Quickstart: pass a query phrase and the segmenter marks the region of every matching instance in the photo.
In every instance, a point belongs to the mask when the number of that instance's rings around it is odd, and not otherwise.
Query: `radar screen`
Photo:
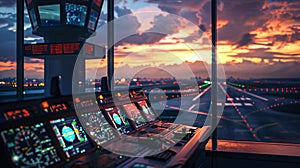
[[[87,7],[83,5],[69,4],[67,3],[65,7],[66,13],[66,23],[67,25],[71,25],[84,26],[85,24],[86,17],[87,11]]]
[[[71,116],[71,117],[56,119],[58,120],[51,120],[50,123],[55,134],[61,146],[67,157],[68,158],[82,154],[88,151],[94,147],[87,137],[86,132],[85,134],[84,130],[79,121],[75,116]]]
[[[146,124],[147,122],[140,112],[137,108],[132,102],[131,104],[127,104],[123,105],[123,106],[127,113],[129,118],[134,121],[137,128],[138,128]]]
[[[105,110],[108,114],[109,117],[113,123],[114,126],[120,133],[125,134],[131,133],[134,129],[131,125],[130,126],[129,120],[125,114],[116,107],[106,108]]]
[[[3,140],[8,149],[10,156],[11,160],[16,167],[47,167],[53,165],[61,160],[57,153],[52,140],[49,135],[43,122],[38,124],[34,124],[29,126],[22,126],[2,131],[1,134]]]
[[[92,112],[84,114],[81,115],[82,119],[83,119],[84,123],[86,129],[85,129],[97,144],[98,145],[100,145],[113,139],[116,138],[116,134],[105,118],[101,111],[96,111],[98,112]]]
[[[156,116],[155,114],[148,105],[146,101],[144,99],[143,101],[139,101],[138,104],[142,111],[144,115],[147,119],[149,122],[155,121],[156,120]]]

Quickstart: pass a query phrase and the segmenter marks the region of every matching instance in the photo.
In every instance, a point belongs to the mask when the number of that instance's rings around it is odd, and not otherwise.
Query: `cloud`
[[[298,62],[274,62],[273,64],[263,63],[254,63],[250,61],[244,61],[241,63],[236,63],[232,64],[232,63],[223,64],[225,71],[227,77],[232,76],[236,78],[241,78],[245,79],[254,78],[299,78],[300,76],[299,72],[300,70],[300,63]]]
[[[201,25],[202,24],[206,26],[207,27],[209,27],[210,23],[210,13],[211,9],[210,0],[186,0],[182,1],[164,0],[148,0],[147,2],[151,3],[158,4],[158,8],[159,8],[163,11],[180,16],[188,20],[197,25]]]
[[[125,7],[123,8],[119,8],[121,7],[117,6],[116,5],[115,10],[118,16],[119,17],[130,14],[132,14],[132,11],[129,9]]]
[[[290,53],[288,53],[284,51],[278,50],[279,51],[274,51],[270,50],[270,47],[267,48],[251,49],[249,49],[249,51],[244,53],[240,53],[236,55],[228,55],[228,56],[233,58],[234,59],[244,59],[248,60],[255,59],[261,59],[261,62],[265,62],[266,61],[273,64],[274,60],[278,62],[279,61],[296,61],[300,62],[300,50],[296,52]]]
[[[300,74],[298,73],[300,70],[300,62],[276,62],[272,64],[266,63],[256,63],[249,61],[244,60],[243,62],[239,63],[229,63],[223,64],[224,69],[226,77],[227,78],[231,76],[235,78],[249,79],[250,78],[300,78]],[[209,76],[206,68],[204,63],[200,61],[192,62],[185,62],[180,64],[164,65],[160,65],[155,67],[150,65],[138,66],[133,67],[127,64],[119,66],[116,70],[116,79],[130,76],[127,74],[137,74],[136,77],[154,77],[156,78],[171,77],[167,74],[177,74],[174,77],[181,79],[188,79],[191,77],[187,71],[186,66],[190,68],[195,76],[205,78]],[[104,76],[106,72],[106,68],[98,68],[96,76]],[[95,69],[89,69],[87,74],[90,78],[95,72]]]
[[[3,7],[12,7],[16,6],[16,1],[14,0],[0,0],[0,6]]]
[[[15,33],[11,31],[6,28],[2,28],[1,27],[0,32],[1,41],[6,41],[1,43],[0,61],[14,61],[16,58],[16,33]]]
[[[153,26],[144,32],[140,33],[136,33],[125,38],[120,41],[119,41],[117,45],[128,44],[139,44],[137,45],[146,44],[153,44],[160,41],[162,39],[168,35],[175,34],[173,33],[178,33],[181,27],[181,24],[178,17],[173,15],[169,15],[169,14],[165,16],[161,14],[154,17]],[[139,22],[136,28],[137,31],[140,26],[140,23]],[[126,27],[126,25],[122,26],[118,26],[123,29]],[[125,24],[129,24],[127,20]],[[123,30],[118,31],[123,33]]]
[[[135,44],[139,45],[146,44],[153,44],[159,41],[167,35],[165,34],[163,34],[151,32],[147,32],[145,33],[132,35],[127,37],[124,39],[118,42],[117,45],[130,44]]]
[[[254,34],[247,33],[243,35],[241,41],[240,39],[237,43],[237,46],[238,48],[244,46],[246,46],[253,43],[253,40],[256,35]]]
[[[264,24],[268,19],[261,10],[264,4],[264,2],[255,0],[256,1],[250,0],[245,1],[233,0],[222,0],[223,4],[224,2],[223,10],[218,12],[218,20],[228,21],[227,22],[227,24],[218,30],[218,40],[223,41],[231,41],[232,43],[233,44],[242,39],[244,35],[251,32],[251,31],[263,26]]]

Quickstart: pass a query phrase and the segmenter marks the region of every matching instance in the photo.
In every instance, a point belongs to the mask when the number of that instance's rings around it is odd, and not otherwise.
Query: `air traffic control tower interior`
[[[181,167],[192,168],[227,168],[244,167],[248,168],[259,167],[275,168],[279,167],[292,168],[300,167],[300,145],[296,143],[286,142],[277,143],[264,141],[254,141],[259,132],[244,114],[242,105],[249,107],[271,99],[256,95],[260,93],[243,90],[243,95],[234,99],[227,93],[238,95],[245,86],[241,84],[237,84],[232,80],[222,81],[217,79],[216,68],[216,48],[212,47],[212,63],[208,69],[212,72],[210,78],[204,79],[196,78],[196,90],[189,82],[177,80],[175,77],[153,81],[142,77],[132,79],[127,83],[121,80],[117,82],[114,78],[114,65],[115,49],[114,38],[118,31],[127,31],[126,29],[114,28],[118,23],[106,25],[105,32],[97,32],[98,22],[101,14],[106,8],[107,22],[112,22],[116,19],[114,10],[121,9],[114,7],[116,1],[109,0],[17,0],[17,85],[16,98],[1,99],[0,104],[0,167],[27,167],[102,168],[165,168],[177,168]],[[44,60],[44,91],[42,96],[24,97],[24,61],[24,57]],[[93,83],[93,89],[88,91],[82,81],[86,81],[86,60],[98,59],[107,64],[105,75],[98,81]],[[218,123],[234,122],[238,128],[247,129],[247,133],[240,134],[252,137],[251,141],[221,139],[217,138],[226,133],[216,131],[222,128]],[[43,43],[24,44],[24,9],[28,12],[33,35],[43,38]],[[207,2],[210,8],[211,30],[211,37],[212,44],[216,45],[217,18],[218,0],[212,0]],[[105,34],[106,45],[97,45],[88,41],[88,37],[97,37],[97,33]],[[300,84],[290,89],[286,88],[290,94],[296,93],[293,98],[293,104],[300,103],[298,91]],[[220,115],[218,111],[227,110],[229,105],[233,114],[237,113],[235,119]],[[239,135],[239,130],[233,126],[223,127],[229,130],[228,134],[232,135],[231,129]],[[168,1],[161,4],[180,3],[185,1]],[[122,87],[116,84],[124,82],[126,87]],[[155,39],[159,33],[151,34]],[[278,102],[285,98],[275,98]],[[223,94],[224,102],[219,101]],[[229,85],[226,93],[226,81]],[[300,136],[298,127],[296,134]],[[299,121],[299,116],[293,116]],[[143,57],[139,55],[141,62]],[[149,37],[140,35],[144,38]]]

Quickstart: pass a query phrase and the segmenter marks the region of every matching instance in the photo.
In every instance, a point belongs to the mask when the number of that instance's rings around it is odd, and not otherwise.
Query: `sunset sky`
[[[207,77],[207,71],[205,64],[209,66],[211,54],[210,0],[117,0],[115,5],[115,16],[118,21],[116,32],[129,37],[119,40],[115,50],[116,60],[116,78],[124,77],[132,72],[141,72],[136,76],[150,76],[154,74],[159,75],[160,70],[175,72],[179,78],[186,76],[186,67],[190,68],[196,76]],[[300,1],[296,0],[218,0],[218,43],[217,47],[219,62],[224,68],[226,77],[251,78],[300,78]],[[15,34],[16,28],[15,1],[0,0],[0,37],[1,41],[0,50],[0,78],[7,77],[15,77],[16,59]],[[43,78],[43,60],[26,58],[25,71],[25,77]],[[96,71],[98,71],[97,77],[105,75],[105,61],[88,60],[86,70],[87,78],[92,78]],[[29,19],[26,13],[25,24],[25,43],[38,42],[44,42],[41,37],[33,36]],[[99,30],[102,30],[106,17],[105,3],[98,26]],[[151,73],[142,70],[146,68],[152,68]],[[101,32],[97,32],[97,37],[101,36]]]

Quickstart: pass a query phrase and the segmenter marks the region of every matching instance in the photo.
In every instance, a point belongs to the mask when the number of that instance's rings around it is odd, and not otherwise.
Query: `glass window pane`
[[[227,96],[223,118],[220,120],[218,132],[219,139],[248,140],[252,141],[300,143],[299,125],[300,117],[300,106],[299,89],[300,83],[299,66],[300,62],[299,55],[300,50],[299,10],[300,4],[296,1],[270,1],[243,1],[219,0],[218,23],[218,54],[224,67],[227,78]]]
[[[8,101],[9,99],[16,98],[16,62],[16,22],[15,18],[16,14],[16,0],[11,0],[13,1],[7,1],[4,3],[0,5],[0,9],[1,13],[0,18],[1,21],[0,26],[0,36],[1,40],[0,51],[0,102],[3,101]]]

